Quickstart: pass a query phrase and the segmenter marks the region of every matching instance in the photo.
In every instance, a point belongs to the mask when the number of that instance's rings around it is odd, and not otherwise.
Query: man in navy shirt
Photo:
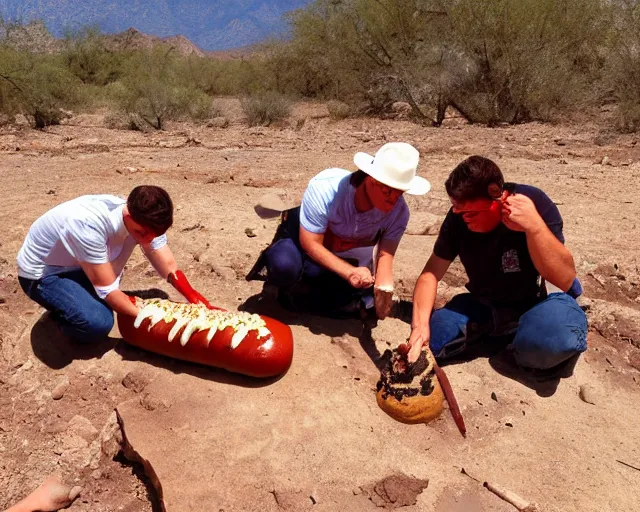
[[[416,360],[423,345],[428,343],[436,358],[442,360],[461,355],[471,346],[507,335],[515,335],[508,348],[519,366],[532,369],[547,370],[559,367],[586,350],[587,319],[575,299],[581,292],[572,255],[564,245],[562,218],[556,206],[543,191],[532,186],[505,183],[502,173],[495,163],[484,157],[472,156],[461,163],[453,170],[445,184],[452,206],[443,223],[432,253],[416,283],[409,360]],[[456,296],[444,308],[433,311],[438,284],[456,256],[460,258],[468,276],[467,293]],[[550,284],[555,291],[548,293],[546,284]]]

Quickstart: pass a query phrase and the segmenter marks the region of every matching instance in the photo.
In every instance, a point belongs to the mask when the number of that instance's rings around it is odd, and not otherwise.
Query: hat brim
[[[391,181],[387,177],[382,175],[374,164],[374,157],[366,153],[359,152],[354,155],[354,163],[358,168],[378,181],[388,186],[402,191],[411,195],[424,195],[430,191],[431,185],[429,181],[419,176],[414,176],[408,187]]]

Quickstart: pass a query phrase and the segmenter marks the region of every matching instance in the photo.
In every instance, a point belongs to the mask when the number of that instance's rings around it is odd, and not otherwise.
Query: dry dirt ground
[[[637,137],[603,132],[588,124],[523,126],[488,129],[450,120],[440,129],[420,127],[404,120],[329,120],[323,105],[298,104],[291,121],[271,128],[246,128],[236,103],[230,100],[219,105],[232,122],[228,129],[174,125],[168,131],[147,134],[105,129],[101,115],[82,115],[42,132],[23,127],[4,127],[0,133],[4,211],[0,232],[0,509],[11,505],[54,471],[84,490],[71,511],[182,511],[370,510],[402,507],[408,511],[507,511],[516,510],[461,472],[462,466],[474,477],[498,484],[541,506],[542,511],[637,511],[640,500],[640,472],[618,461],[640,467],[640,279],[638,248],[640,237],[640,148]],[[584,304],[590,319],[589,348],[569,379],[543,384],[497,372],[486,358],[446,367],[469,429],[467,440],[460,436],[447,410],[433,424],[412,426],[396,423],[376,407],[374,391],[378,374],[372,356],[405,340],[410,327],[396,318],[383,321],[372,331],[373,347],[357,321],[333,321],[278,313],[292,325],[296,344],[293,366],[283,378],[265,383],[144,353],[124,344],[115,328],[108,343],[79,348],[66,342],[40,308],[25,297],[17,284],[15,256],[30,225],[41,213],[63,201],[89,192],[127,194],[134,185],[152,183],[168,188],[178,209],[169,241],[181,265],[200,291],[221,307],[236,308],[260,292],[262,283],[244,281],[244,276],[273,235],[276,221],[259,219],[252,207],[265,192],[278,193],[285,201],[298,202],[309,178],[327,166],[351,168],[355,151],[374,152],[384,141],[409,141],[421,150],[420,173],[432,181],[434,190],[426,197],[409,199],[412,223],[400,246],[395,272],[398,291],[407,298],[434,242],[437,225],[449,207],[442,183],[453,166],[471,153],[494,157],[510,180],[538,185],[558,204],[565,220],[565,234],[586,289]],[[126,290],[160,289],[179,299],[136,251],[128,266],[123,284]],[[456,264],[442,283],[443,296],[451,295],[465,280]],[[115,409],[126,434],[126,449],[121,451]],[[145,460],[146,468],[127,459]]]

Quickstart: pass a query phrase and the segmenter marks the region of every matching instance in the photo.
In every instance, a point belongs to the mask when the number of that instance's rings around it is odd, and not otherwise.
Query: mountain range
[[[226,50],[250,45],[270,37],[277,37],[286,33],[287,26],[283,16],[287,12],[309,5],[313,0],[80,0],[0,0],[0,15],[5,21],[26,23],[40,19],[54,36],[61,37],[68,31],[74,31],[91,25],[108,34],[123,32],[130,28],[162,38],[181,35],[187,38],[203,50]]]

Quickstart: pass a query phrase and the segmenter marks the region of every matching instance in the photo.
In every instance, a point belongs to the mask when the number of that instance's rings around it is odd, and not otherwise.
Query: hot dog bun
[[[178,303],[161,299],[144,300],[137,298],[136,303],[142,309],[136,318],[118,314],[117,319],[120,332],[126,342],[149,351],[182,360],[194,362],[254,377],[273,377],[285,373],[291,364],[293,355],[293,342],[291,330],[288,326],[274,319],[242,312],[235,313],[222,310],[211,310],[202,305]]]

